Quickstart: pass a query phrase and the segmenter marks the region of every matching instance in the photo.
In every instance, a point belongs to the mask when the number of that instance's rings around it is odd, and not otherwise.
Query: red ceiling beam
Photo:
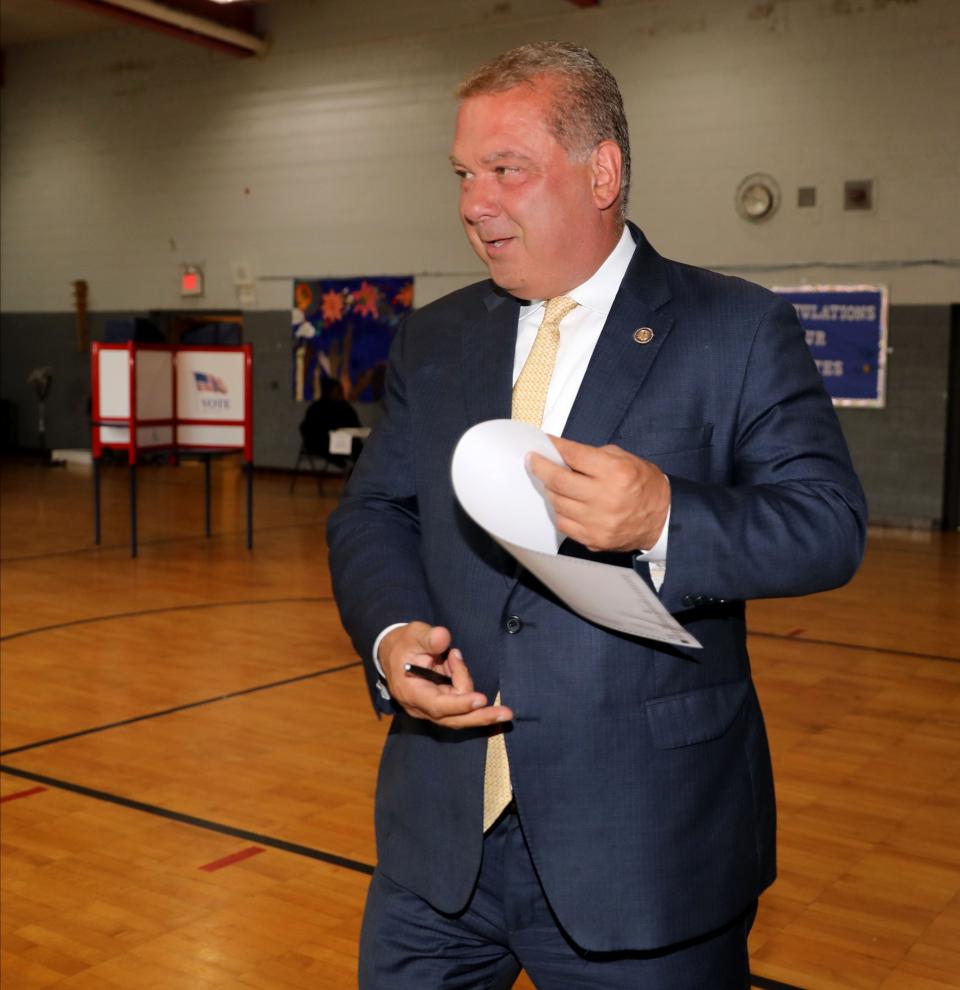
[[[206,0],[158,0],[164,5],[205,19],[214,21],[224,26],[250,33],[256,33],[255,3],[251,2],[217,3]]]
[[[61,3],[107,16],[125,23],[149,29],[162,34],[238,57],[245,57],[266,52],[266,41],[255,34],[219,23],[214,20],[149,0],[57,0]]]

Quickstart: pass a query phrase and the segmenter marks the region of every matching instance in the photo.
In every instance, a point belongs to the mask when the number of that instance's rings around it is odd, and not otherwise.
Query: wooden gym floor
[[[355,987],[355,944],[373,853],[372,800],[378,754],[386,727],[368,706],[358,661],[339,625],[327,575],[324,522],[335,502],[336,482],[321,496],[308,478],[290,495],[288,476],[264,474],[256,477],[256,544],[251,554],[244,547],[244,487],[235,462],[214,470],[214,537],[203,539],[202,471],[197,465],[140,469],[140,557],[128,556],[126,469],[104,470],[104,545],[93,548],[90,470],[6,463],[2,481],[2,967],[4,988],[271,990]],[[780,878],[763,899],[751,943],[755,987],[926,990],[960,986],[960,541],[957,534],[873,531],[866,563],[849,588],[805,599],[751,604],[753,664],[772,739],[780,806]]]

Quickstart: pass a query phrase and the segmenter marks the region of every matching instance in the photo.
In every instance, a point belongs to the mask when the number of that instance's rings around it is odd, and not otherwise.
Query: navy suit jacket
[[[650,949],[685,940],[720,926],[748,906],[775,876],[775,806],[768,746],[746,650],[745,600],[807,594],[843,584],[857,568],[864,547],[865,504],[834,412],[790,304],[757,285],[662,259],[633,227],[638,246],[589,364],[563,436],[591,445],[615,444],[655,463],[669,476],[672,495],[668,559],[660,599],[704,646],[689,651],[621,634],[582,620],[508,557],[460,508],[451,489],[450,460],[460,435],[478,421],[510,417],[512,369],[519,303],[487,280],[453,293],[415,312],[398,333],[390,358],[384,416],[368,442],[329,527],[330,565],[342,620],[366,666],[374,706],[392,718],[378,778],[376,811],[379,869],[444,912],[462,910],[471,894],[481,858],[485,731],[452,731],[410,717],[381,696],[370,654],[375,638],[387,625],[416,619],[449,627],[480,690],[492,699],[499,688],[516,716],[506,737],[515,797],[533,859],[551,907],[576,944],[593,951]],[[655,332],[645,345],[633,339],[640,326]]]

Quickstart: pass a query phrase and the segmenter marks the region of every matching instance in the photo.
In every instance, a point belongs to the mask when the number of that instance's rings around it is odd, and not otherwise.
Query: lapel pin
[[[641,327],[634,331],[633,338],[637,343],[644,344],[649,343],[655,336],[654,331],[648,327]]]

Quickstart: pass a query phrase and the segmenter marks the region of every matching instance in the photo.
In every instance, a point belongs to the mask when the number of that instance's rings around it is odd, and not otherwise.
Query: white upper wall
[[[483,275],[483,268],[467,246],[456,216],[456,185],[447,161],[455,109],[451,93],[459,78],[486,58],[529,39],[566,39],[589,46],[615,73],[623,89],[633,143],[634,177],[630,213],[661,253],[693,263],[735,271],[764,284],[885,282],[895,304],[960,301],[960,4],[955,0],[608,0],[599,8],[580,10],[562,0],[363,0],[276,0],[266,9],[273,49],[263,60],[237,60],[134,28],[10,49],[2,89],[1,308],[5,311],[65,311],[72,308],[71,281],[87,279],[92,311],[238,307],[232,266],[246,263],[256,279],[256,309],[289,307],[292,276],[416,273],[418,304]],[[749,225],[734,212],[733,194],[742,177],[759,170],[775,176],[784,195],[780,211],[766,223]],[[842,211],[843,181],[872,177],[877,205],[869,214]],[[193,303],[178,296],[179,265],[200,262],[206,269],[206,295]],[[800,185],[817,186],[818,206],[799,210],[795,192]],[[816,261],[852,264],[849,268],[815,268]]]

